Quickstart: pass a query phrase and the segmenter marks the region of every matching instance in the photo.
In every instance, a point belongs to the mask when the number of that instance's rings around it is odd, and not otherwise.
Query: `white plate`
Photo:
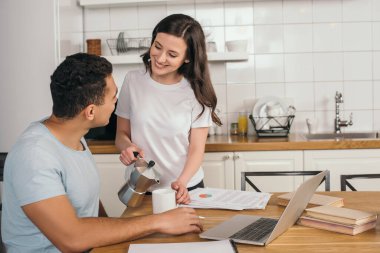
[[[269,117],[284,116],[288,116],[286,115],[287,113],[288,107],[284,100],[278,97],[270,96],[268,97],[263,97],[259,99],[256,103],[253,108],[252,115],[255,117]]]

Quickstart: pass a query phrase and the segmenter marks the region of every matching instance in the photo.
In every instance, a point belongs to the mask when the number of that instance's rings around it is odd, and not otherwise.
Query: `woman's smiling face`
[[[157,81],[168,84],[179,81],[178,78],[180,77],[177,71],[187,59],[186,58],[187,45],[183,38],[172,35],[165,33],[158,33],[150,49],[150,57],[151,61],[152,77]]]

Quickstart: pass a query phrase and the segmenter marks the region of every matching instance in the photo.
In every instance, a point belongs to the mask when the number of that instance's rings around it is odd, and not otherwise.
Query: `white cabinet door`
[[[331,191],[340,191],[340,174],[353,174],[380,173],[380,150],[374,149],[363,149],[357,150],[326,150],[304,151],[304,166],[305,170],[330,170],[331,184]],[[366,191],[380,191],[380,179],[363,179],[361,180],[350,181],[357,190]]]
[[[205,174],[204,179],[205,187],[210,187],[228,189],[234,189],[234,173],[233,152],[209,152],[204,154],[204,160],[202,166]]]
[[[122,164],[119,159],[119,155],[107,154],[99,154],[94,156],[99,172],[101,184],[100,194],[100,198],[106,210],[107,214],[111,217],[119,217],[125,209],[126,207],[119,199],[117,194],[122,185],[125,183],[125,176],[124,178],[125,170],[125,165]]]
[[[234,156],[235,162],[235,189],[240,190],[241,188],[241,172],[252,171],[290,171],[303,170],[303,151],[255,151],[253,152],[235,152]],[[281,192],[292,191],[297,188],[299,184],[303,181],[303,177],[283,176],[260,176],[254,178],[253,182],[262,192]],[[247,190],[253,190],[248,184]]]

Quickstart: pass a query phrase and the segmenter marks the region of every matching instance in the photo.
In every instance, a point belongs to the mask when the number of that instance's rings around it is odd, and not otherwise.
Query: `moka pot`
[[[122,203],[129,207],[136,207],[140,206],[147,190],[154,184],[159,184],[159,180],[156,175],[154,168],[155,162],[151,160],[148,164],[144,159],[141,158],[137,152],[134,152],[134,155],[139,159],[135,162],[133,170],[130,175],[130,178],[126,182],[121,188],[118,193],[118,197]]]

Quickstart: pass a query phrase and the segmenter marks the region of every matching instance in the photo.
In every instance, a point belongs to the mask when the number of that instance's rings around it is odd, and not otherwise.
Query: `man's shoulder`
[[[54,140],[51,136],[47,129],[39,122],[32,122],[29,126],[20,136],[8,154],[10,159],[14,154],[16,161],[18,157],[23,157],[22,161],[35,158],[38,154],[42,154],[46,156],[54,150],[54,146],[56,146]]]
[[[47,129],[41,122],[37,121],[38,122],[32,122],[24,131],[18,138],[14,147],[23,146],[29,143],[32,143],[37,144],[37,142],[43,140],[50,139],[49,131]]]

